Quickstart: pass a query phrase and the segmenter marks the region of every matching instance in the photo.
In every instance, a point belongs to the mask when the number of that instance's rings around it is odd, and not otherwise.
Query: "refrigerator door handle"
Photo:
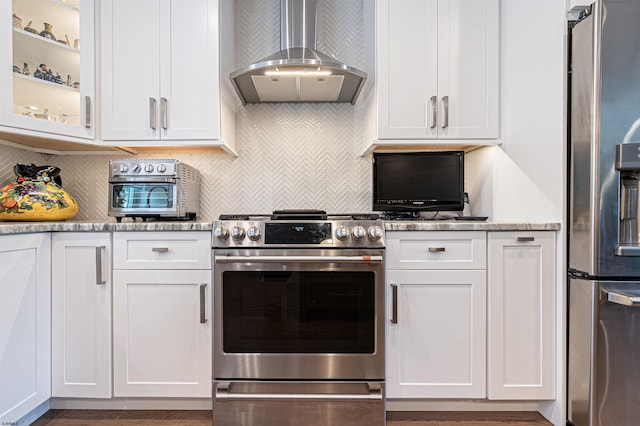
[[[640,306],[640,295],[638,294],[627,293],[619,291],[614,292],[610,291],[606,291],[607,295],[607,300],[612,303],[618,304],[631,307],[636,307]]]

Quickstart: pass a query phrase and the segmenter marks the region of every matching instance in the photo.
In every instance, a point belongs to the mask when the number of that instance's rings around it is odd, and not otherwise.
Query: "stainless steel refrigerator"
[[[578,426],[640,426],[640,241],[638,227],[638,184],[640,177],[640,117],[640,0],[597,0],[571,30],[570,83],[569,169],[568,266],[568,362],[567,411],[568,423]]]

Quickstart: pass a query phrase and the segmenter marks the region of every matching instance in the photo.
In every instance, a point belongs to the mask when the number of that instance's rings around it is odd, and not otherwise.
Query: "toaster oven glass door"
[[[111,197],[112,203],[111,208],[119,211],[126,212],[130,210],[135,212],[154,211],[161,211],[174,210],[175,206],[175,197],[176,185],[172,183],[132,183],[128,184],[111,184]]]

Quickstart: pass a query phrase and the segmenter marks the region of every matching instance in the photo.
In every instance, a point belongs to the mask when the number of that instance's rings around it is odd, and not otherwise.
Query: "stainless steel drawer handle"
[[[531,242],[535,241],[535,238],[533,237],[517,237],[517,241],[520,242]]]
[[[161,127],[163,130],[167,130],[168,126],[168,101],[165,97],[161,97]]]
[[[215,400],[244,400],[248,399],[255,400],[311,400],[324,401],[339,400],[343,401],[350,400],[365,400],[378,401],[382,400],[382,391],[379,385],[372,383],[367,383],[367,393],[273,393],[255,393],[249,392],[245,393],[237,392],[232,392],[233,383],[223,382],[217,384],[215,391]]]
[[[429,247],[428,250],[430,252],[445,252],[445,247]]]
[[[640,295],[636,294],[629,294],[622,292],[607,292],[607,300],[612,303],[632,307],[636,307],[640,306]]]
[[[199,298],[200,306],[200,323],[203,324],[207,322],[206,313],[206,305],[205,301],[206,297],[205,298],[207,283],[202,283],[200,286],[199,291],[200,300]]]
[[[166,253],[170,250],[169,249],[168,247],[153,247],[152,250],[152,252],[162,253]]]
[[[391,323],[396,324],[398,323],[398,288],[397,284],[391,284],[392,294],[392,312]]]
[[[97,246],[96,249],[96,285],[102,285],[106,284],[106,280],[104,277],[103,259],[106,248],[105,246]]]

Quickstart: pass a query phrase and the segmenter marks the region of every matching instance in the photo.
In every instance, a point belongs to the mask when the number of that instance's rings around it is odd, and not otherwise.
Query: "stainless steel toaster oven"
[[[149,219],[164,219],[193,220],[199,215],[200,195],[200,174],[198,170],[177,160],[139,159],[110,160],[109,183],[109,200],[108,215],[116,218],[119,223],[123,217]]]

